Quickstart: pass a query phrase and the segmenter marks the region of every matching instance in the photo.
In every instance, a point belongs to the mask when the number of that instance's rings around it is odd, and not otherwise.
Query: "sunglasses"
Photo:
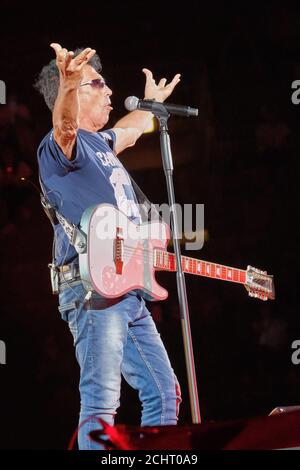
[[[81,84],[80,87],[87,85],[91,85],[92,89],[93,88],[103,89],[105,87],[106,83],[104,79],[102,78],[98,79],[94,79],[88,82]]]

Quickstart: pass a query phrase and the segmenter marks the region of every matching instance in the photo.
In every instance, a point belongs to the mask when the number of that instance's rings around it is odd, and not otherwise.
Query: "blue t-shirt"
[[[54,139],[53,130],[48,133],[42,141],[38,149],[38,160],[41,178],[44,187],[51,203],[66,219],[75,224],[79,225],[84,210],[96,204],[107,203],[112,204],[117,207],[136,223],[140,223],[140,216],[136,196],[132,187],[129,175],[115,154],[114,149],[116,137],[113,130],[106,130],[102,132],[90,132],[79,128],[77,134],[75,154],[73,160],[68,160]],[[55,228],[55,261],[57,265],[68,264],[78,256],[75,249],[70,243],[62,227],[59,223]]]

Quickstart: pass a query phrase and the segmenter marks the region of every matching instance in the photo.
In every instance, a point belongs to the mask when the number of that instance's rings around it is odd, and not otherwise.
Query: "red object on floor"
[[[114,427],[106,425],[104,431],[110,442],[101,439],[102,431],[93,431],[90,436],[97,441],[107,445],[107,449],[130,450],[197,450],[265,450],[295,448],[300,448],[300,407],[278,407],[273,410],[270,416],[215,423],[206,423],[194,425],[178,426],[143,427],[118,425]]]

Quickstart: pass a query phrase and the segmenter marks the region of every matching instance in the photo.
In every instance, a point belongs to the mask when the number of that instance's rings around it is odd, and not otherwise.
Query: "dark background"
[[[245,269],[248,263],[275,275],[276,300],[265,302],[249,298],[244,288],[238,285],[197,277],[186,276],[202,420],[209,422],[266,415],[277,405],[300,405],[300,365],[293,365],[291,343],[300,338],[298,314],[298,198],[300,107],[291,103],[292,81],[300,78],[300,6],[276,2],[244,2],[239,6],[224,1],[171,3],[119,2],[46,3],[36,7],[6,0],[1,3],[1,43],[0,79],[5,81],[7,89],[7,105],[0,105],[0,203],[1,289],[0,339],[7,344],[7,364],[0,367],[0,447],[5,448],[65,448],[76,426],[79,407],[78,370],[74,357],[71,337],[57,310],[57,299],[51,294],[47,264],[51,258],[52,229],[41,208],[37,191],[29,184],[19,183],[22,175],[38,185],[36,155],[38,143],[51,126],[51,116],[42,99],[32,87],[39,71],[54,55],[49,42],[58,42],[69,49],[89,46],[97,49],[103,64],[103,74],[114,93],[110,125],[125,113],[123,102],[127,95],[143,96],[144,78],[141,69],[148,66],[159,79],[181,73],[182,79],[169,101],[199,107],[199,119],[171,118],[169,123],[175,167],[175,189],[178,203],[204,203],[207,238],[202,250],[188,255]],[[159,281],[170,290],[167,302],[150,305],[182,387],[183,397],[179,425],[191,423],[185,364],[174,273],[159,274]],[[124,164],[153,202],[167,202],[164,178],[160,160],[159,134],[144,135],[135,147],[124,152]],[[124,384],[122,404],[116,422],[138,425],[140,413],[137,395]]]

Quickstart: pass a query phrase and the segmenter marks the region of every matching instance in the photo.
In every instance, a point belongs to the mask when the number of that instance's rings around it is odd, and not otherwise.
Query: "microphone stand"
[[[201,423],[201,419],[197,387],[194,359],[191,330],[190,328],[189,311],[184,273],[182,272],[181,253],[178,232],[178,225],[177,214],[175,206],[175,196],[173,178],[173,164],[167,122],[170,115],[167,111],[163,103],[156,103],[156,110],[152,111],[158,120],[160,131],[160,143],[163,166],[166,179],[169,205],[171,209],[170,212],[171,227],[177,268],[176,273],[177,289],[178,293],[183,340],[187,373],[192,420],[193,424]]]

